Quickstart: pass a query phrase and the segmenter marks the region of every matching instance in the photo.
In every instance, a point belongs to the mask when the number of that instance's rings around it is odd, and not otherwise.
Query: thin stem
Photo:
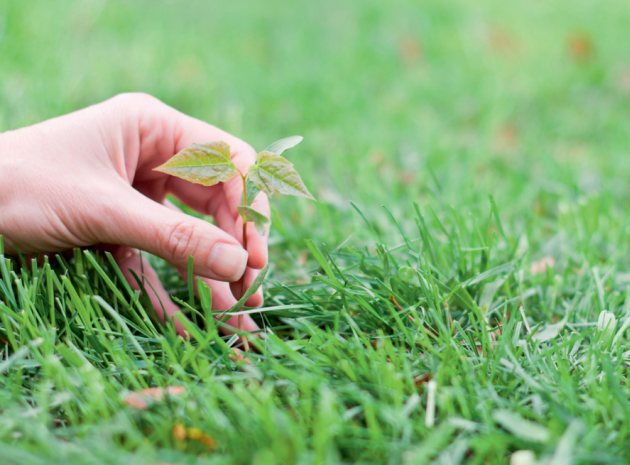
[[[247,192],[247,176],[242,174],[241,173],[241,177],[243,185],[243,206],[246,207],[248,203]],[[243,224],[242,225],[242,243],[243,247],[247,252],[247,221],[242,217]],[[241,279],[241,295],[245,294],[245,274]],[[237,321],[238,330],[242,330],[242,326],[243,315],[239,315]],[[249,351],[249,344],[247,338],[243,336],[243,344],[245,351]]]
[[[241,174],[243,185],[243,205],[241,206],[247,207],[248,199],[247,194],[248,196],[247,189],[247,176]],[[243,241],[242,239],[243,248],[247,251],[247,221],[243,218],[242,233]],[[244,289],[241,290],[244,292]],[[244,288],[244,281],[243,286]]]

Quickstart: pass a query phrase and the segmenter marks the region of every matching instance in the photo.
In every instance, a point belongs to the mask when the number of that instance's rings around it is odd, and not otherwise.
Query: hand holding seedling
[[[36,254],[66,250],[71,248],[107,244],[133,287],[139,287],[132,274],[144,275],[145,288],[160,320],[171,319],[179,311],[147,261],[142,261],[137,251],[144,250],[166,259],[185,275],[189,257],[193,258],[195,274],[202,278],[212,290],[213,308],[225,311],[233,305],[267,262],[267,231],[243,227],[243,217],[261,224],[269,214],[268,198],[262,191],[258,196],[249,190],[245,199],[242,175],[248,174],[252,185],[264,191],[279,189],[265,169],[274,167],[275,152],[269,151],[251,172],[250,168],[256,161],[256,153],[248,144],[217,128],[181,113],[152,97],[141,94],[125,94],[88,108],[29,127],[0,134],[0,234],[4,236],[5,248],[10,253]],[[194,143],[213,141],[216,151],[224,160],[224,178],[211,187],[190,183],[154,169]],[[193,209],[213,217],[216,225],[183,213],[168,204],[164,198],[170,193]],[[262,304],[262,295],[259,290],[248,299],[247,305],[256,306]],[[242,330],[252,331],[258,328],[248,316],[240,324]],[[229,285],[242,279],[244,283],[232,292]],[[227,324],[234,326],[239,322],[235,316]],[[176,329],[183,334],[182,326],[175,320]]]
[[[204,186],[209,187],[238,178],[242,184],[242,200],[237,209],[242,225],[242,245],[247,250],[248,240],[248,223],[252,222],[263,236],[266,232],[266,226],[269,220],[265,214],[255,209],[253,205],[257,194],[262,191],[269,196],[280,194],[313,198],[305,186],[298,173],[290,162],[282,156],[283,152],[302,142],[302,136],[292,136],[275,142],[257,155],[255,163],[246,172],[239,170],[232,160],[230,146],[225,142],[221,141],[202,144],[194,144],[178,153],[155,170]],[[242,295],[247,291],[246,282],[242,279],[235,292]],[[237,327],[242,327],[242,318],[239,317]],[[245,348],[248,349],[248,342],[244,338]]]
[[[194,144],[178,153],[155,170],[207,187],[238,178],[242,181],[242,200],[237,210],[242,222],[242,245],[247,249],[247,223],[252,222],[261,234],[265,234],[268,217],[253,207],[254,200],[259,192],[263,192],[269,196],[276,194],[300,196],[312,199],[312,197],[292,164],[282,156],[283,152],[302,142],[302,136],[292,136],[273,143],[257,155],[255,163],[245,172],[240,171],[231,158],[230,145],[222,141],[199,144]]]

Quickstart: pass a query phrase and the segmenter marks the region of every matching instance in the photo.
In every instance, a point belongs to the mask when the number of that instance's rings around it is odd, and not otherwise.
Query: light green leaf
[[[237,208],[238,214],[243,218],[244,222],[254,222],[255,226],[261,235],[265,233],[265,226],[269,223],[269,219],[264,215],[256,210],[248,206],[238,206]]]
[[[261,190],[269,195],[278,194],[298,196],[314,199],[306,187],[292,163],[280,155],[267,151],[263,151],[258,154],[255,165],[249,171],[249,179]]]
[[[267,147],[264,151],[274,153],[281,156],[283,152],[294,147],[303,141],[303,137],[298,135],[297,135],[284,138],[274,142]]]
[[[231,159],[229,145],[224,142],[213,142],[206,144],[195,144],[181,151],[175,155],[165,163],[154,170],[156,170],[188,181],[206,186],[211,186],[229,180],[239,172]]]

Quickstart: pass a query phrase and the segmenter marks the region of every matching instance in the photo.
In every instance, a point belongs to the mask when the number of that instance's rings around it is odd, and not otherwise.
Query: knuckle
[[[246,142],[242,142],[241,150],[245,153],[251,156],[253,155],[255,158],[256,152],[256,151],[253,146]]]
[[[235,142],[230,144],[232,147],[232,158],[238,169],[243,172],[247,172],[250,168],[256,161],[256,151],[252,146],[245,142],[241,140],[236,140]]]
[[[128,92],[119,94],[112,98],[111,101],[119,104],[126,107],[130,106],[135,107],[142,107],[161,104],[161,101],[155,97],[147,93],[141,92]]]
[[[253,164],[255,162],[256,158],[256,151],[252,146],[247,143],[244,142],[241,150],[249,164]]]
[[[196,227],[192,221],[179,221],[166,230],[163,238],[164,250],[167,256],[171,257],[175,261],[179,261],[186,260],[190,254],[191,256],[197,248],[198,244],[196,231]]]

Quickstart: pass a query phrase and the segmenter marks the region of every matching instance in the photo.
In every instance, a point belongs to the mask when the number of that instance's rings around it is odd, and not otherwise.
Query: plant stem
[[[246,207],[248,203],[247,192],[247,175],[241,174],[241,177],[243,185],[243,206]],[[242,217],[243,222],[242,227],[242,243],[243,247],[247,252],[247,221]],[[241,295],[245,294],[245,273],[241,279]],[[243,336],[242,338],[245,351],[249,351],[249,344],[247,338]],[[240,331],[242,329],[242,325],[243,315],[238,315],[237,325]]]
[[[247,207],[248,200],[247,195],[247,176],[241,174],[243,185],[243,207]],[[243,218],[242,233],[243,241],[242,239],[243,248],[247,251],[247,221]],[[243,281],[243,288],[244,286],[244,279]],[[244,292],[244,289],[241,290]]]

